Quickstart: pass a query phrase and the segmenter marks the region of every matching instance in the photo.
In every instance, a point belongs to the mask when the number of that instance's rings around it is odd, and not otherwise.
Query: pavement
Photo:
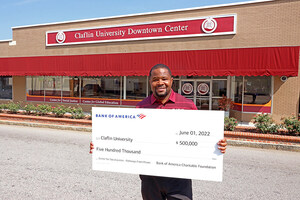
[[[248,132],[240,132],[224,131],[224,135],[227,140],[228,145],[235,146],[269,149],[279,150],[300,152],[300,136],[291,136],[268,134],[260,134]],[[80,119],[59,118],[51,117],[28,116],[26,115],[15,115],[0,113],[0,124],[23,126],[46,128],[77,131],[91,133],[92,131],[92,120]],[[244,127],[251,129],[254,126],[247,124],[239,124],[239,126]]]

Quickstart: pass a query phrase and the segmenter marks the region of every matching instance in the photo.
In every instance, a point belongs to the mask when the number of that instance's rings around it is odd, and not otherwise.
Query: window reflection
[[[61,97],[62,83],[62,77],[58,76],[46,76],[44,79],[44,84],[45,96],[56,96]]]
[[[234,93],[234,102],[237,103],[242,103],[242,96],[243,98],[243,103],[246,104],[264,104],[268,103],[271,99],[271,77],[269,76],[262,76],[260,77],[244,77],[244,81],[243,82],[243,77],[235,77],[234,86],[235,84]]]
[[[28,76],[30,77],[26,77],[26,84],[27,92],[29,95],[40,96],[44,96],[44,77],[42,76],[32,76],[34,77]]]
[[[6,77],[0,77],[0,99],[12,99],[12,77],[10,76]]]
[[[213,85],[212,92],[212,96],[215,97],[222,97],[222,95],[226,96],[227,92],[227,80],[213,80],[213,82],[212,87]]]
[[[120,94],[121,80],[120,82],[121,77],[83,77],[82,80],[81,88],[82,92],[82,97],[89,98],[103,98],[118,99],[120,98]]]
[[[78,92],[80,91],[79,86],[79,78],[77,77],[63,77],[63,81],[62,94],[63,97],[79,97],[80,93]]]
[[[243,77],[239,76],[240,77],[235,77],[234,82],[234,102],[237,103],[242,103],[242,99],[243,83]]]
[[[133,77],[134,76],[130,76],[126,77],[126,99],[144,99],[147,95],[147,77],[145,76],[140,76],[142,77],[137,76]]]
[[[268,77],[265,76],[261,77],[245,77],[244,84],[245,84],[244,89],[244,103],[247,104],[264,104],[268,103],[271,99],[271,77]]]
[[[179,93],[180,93],[179,80],[173,80],[172,88],[174,92]]]

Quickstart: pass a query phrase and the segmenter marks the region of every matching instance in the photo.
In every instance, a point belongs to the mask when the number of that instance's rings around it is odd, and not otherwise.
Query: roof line
[[[3,39],[5,40],[0,40],[0,44],[2,42],[11,42],[13,40],[11,39]]]
[[[42,26],[51,25],[62,24],[71,23],[82,22],[99,20],[110,19],[120,18],[129,17],[139,16],[144,15],[159,14],[175,12],[186,11],[202,9],[206,9],[222,7],[232,6],[250,4],[257,3],[275,1],[273,0],[250,0],[252,1],[241,2],[224,4],[214,5],[198,7],[189,8],[161,11],[150,12],[134,14],[123,15],[106,17],[96,18],[87,19],[77,20],[64,21],[60,22],[56,22],[40,24],[31,25],[17,26],[11,28],[13,29],[26,28],[31,27]]]

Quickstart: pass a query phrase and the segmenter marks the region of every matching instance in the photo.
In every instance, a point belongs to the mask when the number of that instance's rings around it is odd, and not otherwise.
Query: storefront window
[[[126,99],[144,99],[147,95],[147,77],[143,76],[143,77],[138,76],[132,77],[134,76],[128,76],[130,77],[126,77]]]
[[[262,105],[268,103],[271,99],[271,77],[269,76],[263,76],[259,77],[243,77],[235,77],[234,82],[234,103],[253,104],[258,104]],[[242,101],[243,98],[243,103]]]
[[[264,104],[268,103],[271,99],[271,77],[269,76],[264,76],[260,77],[245,77],[245,83],[244,102],[246,104]]]
[[[219,98],[213,98],[212,101],[212,110],[220,110],[219,105],[219,100],[218,102]]]
[[[227,80],[213,80],[213,82],[212,87],[213,85],[212,92],[212,96],[215,97],[222,97],[222,95],[226,96],[227,91],[226,87],[227,89]]]
[[[103,86],[106,84],[102,84],[102,79],[99,77],[84,77],[83,79],[82,77],[81,93],[82,97],[86,98],[99,98],[102,96],[103,90]]]
[[[85,77],[83,78],[82,79],[81,87],[82,93],[82,98],[101,98],[116,99],[120,99],[121,77]]]
[[[10,76],[6,77],[0,77],[0,99],[12,99],[12,77]]]
[[[44,77],[42,76],[32,76],[34,77],[28,76],[30,77],[26,77],[26,81],[27,95],[38,96],[44,96]]]
[[[79,97],[80,93],[79,95],[80,88],[79,90],[79,78],[77,77],[63,77],[63,81],[62,96],[65,97]]]
[[[272,81],[272,77],[268,76],[261,76],[253,77],[233,77],[232,80],[234,96],[234,110],[245,112],[253,112],[257,113],[258,112],[271,113],[271,101]]]
[[[237,103],[242,103],[242,99],[243,87],[243,77],[239,77],[241,76],[237,77],[234,77],[234,102]]]
[[[176,79],[173,79],[173,83],[172,88],[174,92],[179,93],[180,93],[180,85],[179,87],[180,81]]]
[[[245,77],[244,80],[244,104],[264,104],[268,103],[271,99],[271,77],[269,76],[263,76],[261,77]]]
[[[223,97],[222,96],[222,95],[227,96],[227,80],[213,80],[212,89],[212,110],[219,110],[219,104],[218,100]]]
[[[61,97],[62,87],[62,77],[58,76],[46,76],[44,80],[44,81],[45,96],[54,96]]]

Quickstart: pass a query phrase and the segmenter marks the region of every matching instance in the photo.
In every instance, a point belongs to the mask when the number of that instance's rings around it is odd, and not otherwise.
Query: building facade
[[[234,107],[229,114],[241,121],[249,122],[256,113],[270,113],[277,122],[282,116],[299,115],[299,94],[300,89],[299,66],[300,26],[298,20],[300,16],[300,0],[263,0],[242,3],[131,15],[16,27],[13,27],[13,40],[0,41],[0,103],[9,101],[38,104],[43,103],[54,104],[79,105],[89,112],[93,106],[133,107],[150,93],[148,78],[149,69],[155,64],[162,63],[170,67],[174,77],[173,90],[193,100],[198,108],[204,110],[219,110],[218,100],[224,95],[234,100]]]

